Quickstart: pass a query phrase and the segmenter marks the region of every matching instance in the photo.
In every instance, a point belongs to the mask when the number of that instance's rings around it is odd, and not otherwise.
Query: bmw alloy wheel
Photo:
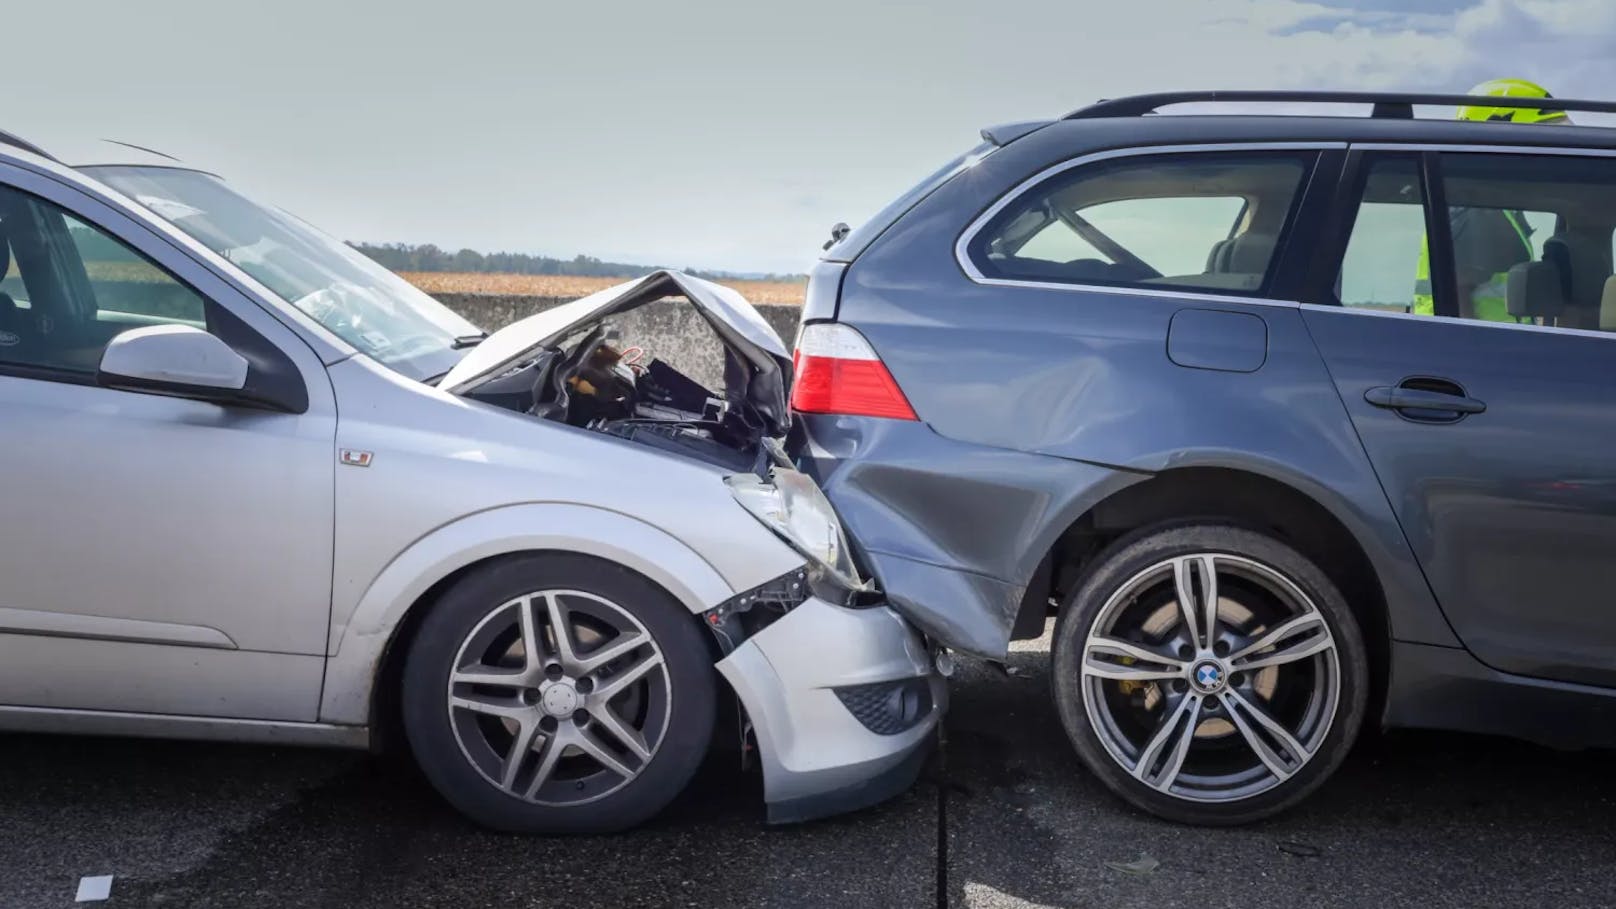
[[[1082,643],[1079,684],[1087,722],[1107,755],[1136,782],[1175,799],[1201,803],[1230,803],[1252,799],[1289,781],[1313,760],[1329,736],[1342,694],[1342,670],[1336,638],[1326,617],[1303,588],[1263,561],[1229,553],[1205,551],[1174,555],[1149,564],[1116,587],[1097,612]]]

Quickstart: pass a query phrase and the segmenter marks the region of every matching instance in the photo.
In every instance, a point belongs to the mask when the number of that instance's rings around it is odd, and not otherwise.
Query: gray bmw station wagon
[[[795,358],[802,466],[820,480],[894,604],[938,642],[998,660],[1013,639],[1039,637],[1056,611],[1052,679],[1060,717],[1084,763],[1129,802],[1167,818],[1214,825],[1250,821],[1292,806],[1333,772],[1365,722],[1498,733],[1569,746],[1616,746],[1616,340],[1615,336],[1616,131],[1415,118],[1415,106],[1472,104],[1466,96],[1194,91],[1105,101],[1058,120],[986,129],[983,143],[832,244],[813,273]],[[1359,104],[1369,116],[1152,115],[1184,102]],[[1613,103],[1488,97],[1486,104],[1611,113]],[[1478,243],[1478,224],[1491,224],[1496,243]]]

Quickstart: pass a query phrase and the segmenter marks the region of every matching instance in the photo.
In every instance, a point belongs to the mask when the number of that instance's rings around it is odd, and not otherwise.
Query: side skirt
[[[364,749],[369,745],[370,727],[140,713],[12,706],[0,706],[0,731],[121,736]]]
[[[1481,663],[1466,650],[1393,641],[1391,657],[1391,682],[1385,717],[1385,726],[1439,729],[1508,736],[1558,748],[1616,748],[1616,690],[1539,679],[1500,672]]]

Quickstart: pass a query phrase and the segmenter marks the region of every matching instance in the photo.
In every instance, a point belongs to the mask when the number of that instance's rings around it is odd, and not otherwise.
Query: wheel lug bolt
[[[1230,650],[1230,645],[1224,641],[1219,641],[1215,643],[1213,650],[1215,654],[1219,656],[1226,656]]]
[[[575,684],[575,688],[578,693],[588,695],[593,689],[593,681],[588,677],[578,679]]]
[[[545,667],[545,673],[546,677],[552,680],[557,680],[563,677],[564,671],[559,663],[551,663]]]
[[[578,709],[572,714],[572,719],[575,724],[581,726],[586,724],[589,720],[589,714],[584,709]]]
[[[1178,680],[1174,680],[1172,684],[1173,690],[1178,693],[1182,693],[1186,691],[1188,686],[1184,680],[1180,679]]]
[[[1184,659],[1188,659],[1193,655],[1194,651],[1190,645],[1186,644],[1181,644],[1178,649],[1178,655]]]
[[[541,699],[540,693],[536,687],[522,690],[521,699],[524,704],[528,706],[533,706],[539,703]]]
[[[558,725],[556,719],[550,716],[545,716],[539,720],[540,729],[547,733],[551,733],[555,731]]]

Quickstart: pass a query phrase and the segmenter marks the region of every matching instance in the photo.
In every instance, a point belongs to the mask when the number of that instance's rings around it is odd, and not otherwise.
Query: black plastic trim
[[[1438,316],[1459,317],[1458,290],[1450,218],[1441,171],[1440,156],[1436,151],[1422,152],[1420,169],[1424,199],[1426,207],[1427,245],[1434,314]]]

